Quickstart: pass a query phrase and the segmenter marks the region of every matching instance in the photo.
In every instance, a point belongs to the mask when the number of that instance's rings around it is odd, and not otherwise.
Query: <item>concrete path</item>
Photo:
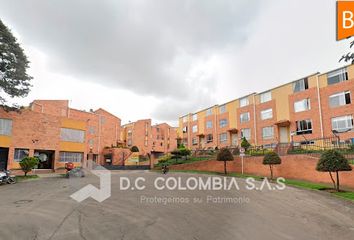
[[[324,194],[287,187],[284,191],[274,190],[246,190],[244,180],[237,179],[240,189],[214,191],[186,190],[156,190],[153,185],[156,178],[163,176],[158,173],[142,171],[120,171],[112,173],[112,196],[100,204],[92,199],[88,199],[79,204],[69,197],[74,192],[89,183],[99,186],[96,176],[90,176],[80,179],[67,179],[59,177],[42,178],[38,180],[0,186],[0,239],[149,239],[210,239],[214,240],[219,239],[265,239],[279,240],[290,239],[348,239],[354,240],[354,204]],[[119,182],[122,176],[135,180],[138,177],[146,177],[146,187],[143,191],[133,190],[119,190]],[[180,177],[183,181],[190,177],[201,177],[205,179],[211,176],[180,173],[171,173],[163,178],[174,177]],[[181,202],[177,203],[157,203],[168,199]],[[225,202],[231,200],[235,202]]]

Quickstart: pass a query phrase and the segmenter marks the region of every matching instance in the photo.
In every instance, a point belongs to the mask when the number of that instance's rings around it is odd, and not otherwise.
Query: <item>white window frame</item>
[[[184,116],[182,119],[183,123],[189,122],[188,121],[188,116]]]
[[[0,135],[10,136],[12,135],[12,131],[13,121],[10,119],[0,118]]]
[[[210,108],[206,110],[206,116],[212,115],[212,108]]]
[[[193,114],[192,117],[192,121],[197,121],[198,119],[198,115],[197,114]]]
[[[195,136],[193,139],[192,137],[192,145],[197,145],[198,144],[198,140]]]
[[[213,127],[213,123],[210,119],[209,121],[206,121],[206,127],[207,129],[211,129]]]
[[[245,113],[241,113],[240,116],[240,123],[243,123],[251,121],[250,120],[250,112],[243,112]],[[244,118],[245,117],[247,118]]]
[[[249,101],[248,97],[243,97],[245,98],[241,98],[240,101],[240,107],[244,107],[249,105]]]
[[[349,80],[348,79],[348,75],[347,70],[346,68],[343,68],[327,73],[327,84],[330,85],[331,85],[345,81]],[[330,83],[329,80],[331,78],[335,78],[333,77],[338,77],[338,82],[336,82]]]
[[[228,120],[226,119],[220,119],[219,122],[219,127],[222,128],[226,127],[228,124]]]
[[[265,92],[260,94],[260,103],[264,103],[272,100],[272,95],[271,91],[267,91],[269,92]]]
[[[78,129],[65,128],[61,128],[61,130],[60,137],[61,141],[70,142],[84,143],[85,139],[85,131]]]
[[[273,126],[270,126],[262,128],[262,138],[265,139],[273,139],[274,137],[274,128]]]
[[[299,135],[308,134],[312,134],[313,132],[313,126],[312,119],[305,119],[303,120],[299,120],[295,122],[296,126],[296,134]],[[302,121],[306,122],[306,129],[301,129],[298,127],[301,127],[301,122],[304,122]],[[308,128],[309,123],[311,124],[311,128]]]
[[[219,114],[225,113],[226,111],[226,105],[224,104],[222,105],[220,105],[219,108]]]
[[[198,125],[193,125],[192,128],[192,132],[194,133],[198,132]]]
[[[304,99],[294,102],[294,112],[300,112],[307,111],[311,109],[310,99],[309,98],[305,98],[307,99]]]
[[[80,152],[74,152],[60,151],[59,156],[59,162],[72,162],[81,163],[83,161],[83,157],[84,153]]]
[[[272,119],[273,117],[273,112],[272,108],[267,109],[263,110],[260,112],[261,117],[261,121],[262,120]]]
[[[219,139],[220,143],[222,143],[227,142],[228,138],[227,140],[227,133],[222,133],[219,135]]]
[[[20,162],[24,157],[28,157],[29,155],[29,149],[19,148],[15,148],[14,153],[14,161],[16,162]],[[22,153],[23,155],[21,158]]]
[[[352,130],[353,130],[353,116],[351,115],[347,115],[343,116],[340,116],[332,118],[331,119],[332,130],[334,130],[338,132],[346,132]],[[341,121],[345,123],[345,127],[339,127],[339,121]]]
[[[351,103],[351,96],[350,91],[344,91],[342,92],[341,92],[334,94],[330,96],[329,97],[329,106],[332,108],[343,106]],[[338,102],[339,104],[337,105],[333,105],[330,100],[334,98],[338,98]],[[349,103],[346,102],[346,95],[349,94]]]
[[[309,79],[305,78],[294,82],[293,85],[293,92],[296,93],[296,92],[300,92],[304,91],[308,89],[308,80]],[[296,87],[298,83],[300,87],[300,89],[298,90],[296,90]]]
[[[252,139],[251,138],[251,129],[249,128],[243,128],[245,129],[241,129],[241,137],[243,138],[244,137],[248,140]],[[248,133],[246,137],[245,135],[245,131],[246,132]]]
[[[207,134],[206,137],[206,143],[214,142],[213,141],[213,134]],[[211,138],[208,137],[211,136]]]

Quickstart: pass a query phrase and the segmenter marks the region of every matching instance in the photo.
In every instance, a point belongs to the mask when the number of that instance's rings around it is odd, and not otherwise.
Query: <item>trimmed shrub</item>
[[[224,161],[224,173],[226,176],[227,172],[227,167],[226,162],[229,161],[233,161],[234,159],[234,158],[232,154],[229,149],[225,148],[224,148],[220,149],[220,150],[217,155],[217,160],[220,161]]]
[[[352,169],[347,159],[339,152],[335,150],[327,150],[321,155],[320,159],[317,164],[316,169],[317,171],[324,172],[328,172],[330,176],[333,183],[334,187],[337,191],[340,191],[339,172],[342,171],[351,171]],[[336,182],[334,179],[332,175],[332,171],[336,173]]]
[[[241,143],[241,147],[245,149],[246,152],[248,149],[251,145],[245,137],[243,137]]]
[[[29,172],[35,167],[39,164],[39,159],[35,157],[26,157],[22,159],[19,164],[20,164],[21,168],[25,175],[26,177],[28,172]]]
[[[271,176],[271,181],[273,178],[273,166],[281,164],[281,159],[277,153],[275,152],[270,152],[266,153],[263,159],[263,164],[265,165],[269,165]]]

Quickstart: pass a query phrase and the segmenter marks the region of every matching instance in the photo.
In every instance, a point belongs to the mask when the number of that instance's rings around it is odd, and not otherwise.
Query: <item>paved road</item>
[[[172,191],[168,190],[158,191],[153,186],[154,180],[162,174],[152,172],[135,171],[131,172],[115,172],[112,176],[112,197],[100,203],[90,199],[77,203],[69,197],[75,191],[89,182],[97,184],[97,180],[93,175],[82,179],[70,180],[58,177],[41,179],[10,185],[0,186],[0,239],[146,239],[224,239],[270,239],[274,240],[281,239],[354,239],[354,204],[319,193],[292,188],[287,188],[282,191],[275,190],[251,191],[245,190],[244,180],[237,180],[241,190],[202,191],[176,190]],[[134,190],[120,191],[118,182],[121,176],[126,176],[133,180],[140,176],[146,177],[145,190],[140,191]],[[167,199],[190,200],[190,203],[175,203],[159,204],[153,201]],[[172,173],[166,177],[182,177],[182,181],[189,177],[196,177],[200,175],[181,173]],[[235,202],[222,203],[211,202],[207,199],[214,201],[231,199]],[[202,199],[202,202],[193,203],[194,198]],[[202,175],[203,180],[209,176]]]

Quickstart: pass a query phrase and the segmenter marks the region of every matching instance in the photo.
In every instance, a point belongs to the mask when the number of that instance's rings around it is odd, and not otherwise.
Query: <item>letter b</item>
[[[346,29],[352,28],[354,25],[353,16],[353,12],[349,11],[343,11],[343,28]]]

